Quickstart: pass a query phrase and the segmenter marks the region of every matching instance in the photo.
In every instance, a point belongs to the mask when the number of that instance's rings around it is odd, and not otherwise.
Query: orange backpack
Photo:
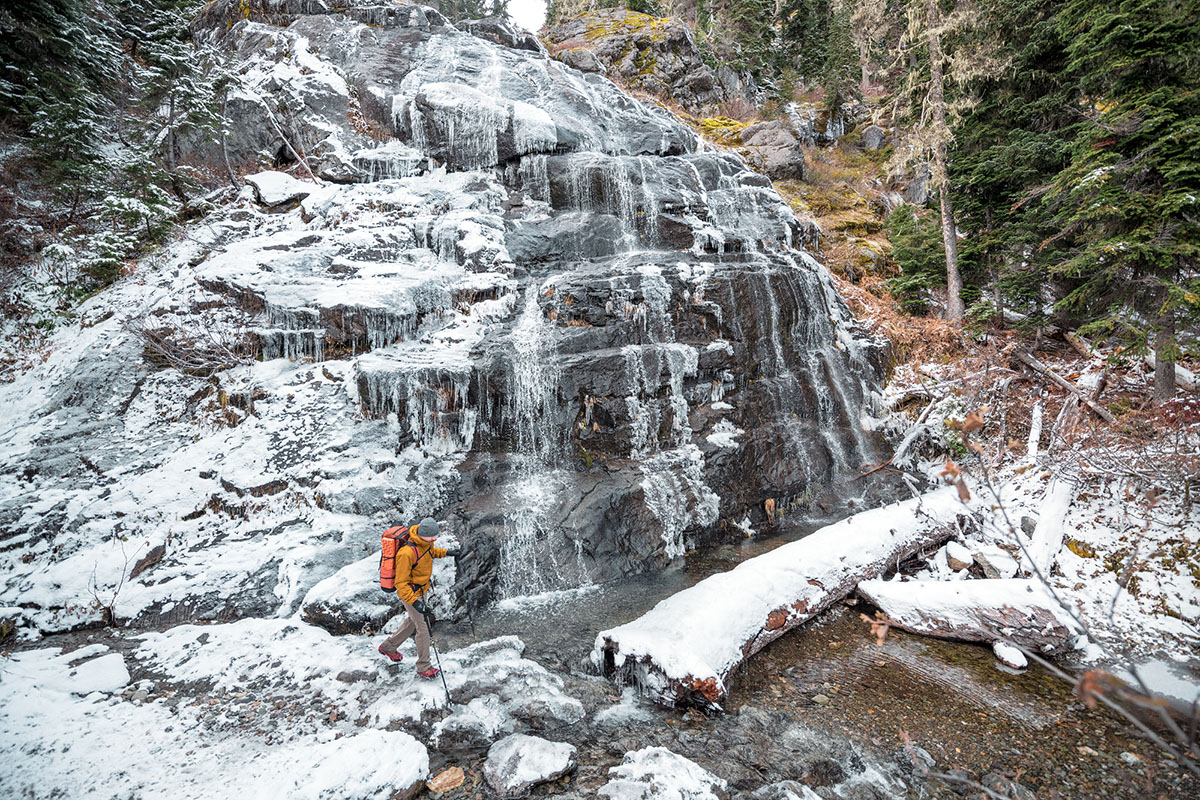
[[[400,546],[407,545],[413,547],[415,557],[417,553],[417,546],[407,538],[409,526],[397,526],[386,530],[382,535],[382,551],[380,563],[380,586],[382,591],[386,593],[395,593],[395,559]]]

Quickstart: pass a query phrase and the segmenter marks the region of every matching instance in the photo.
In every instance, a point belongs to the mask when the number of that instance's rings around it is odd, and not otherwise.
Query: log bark
[[[668,707],[691,706],[717,710],[728,693],[730,677],[739,666],[776,639],[814,617],[854,591],[860,581],[879,577],[904,559],[924,549],[936,547],[957,532],[956,519],[969,517],[954,488],[948,487],[908,501],[862,513],[745,562],[729,572],[720,573],[666,599],[642,617],[599,634],[590,659],[604,675],[624,683],[632,683],[655,702]]]
[[[1070,479],[1055,478],[1046,492],[1039,510],[1038,520],[1027,549],[1029,557],[1042,576],[1048,578],[1052,567],[1062,547],[1065,536],[1064,529],[1065,518],[1075,494],[1074,484]],[[1034,570],[1030,569],[1030,573],[1037,574]]]
[[[1047,378],[1076,397],[1104,420],[1111,423],[1115,423],[1116,419],[1111,413],[1084,395],[1076,386],[1060,376],[1025,350],[1017,349],[1013,352],[1017,359]]]
[[[1007,641],[1032,651],[1050,655],[1061,655],[1072,650],[1078,627],[1038,581],[1025,579],[986,579],[954,581],[863,581],[858,588],[859,594],[886,613],[890,624],[910,632],[961,641],[990,643]]]

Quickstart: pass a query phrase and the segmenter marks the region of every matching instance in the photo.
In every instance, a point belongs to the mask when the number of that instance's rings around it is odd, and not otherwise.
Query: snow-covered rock
[[[34,650],[17,653],[10,656],[0,676],[5,680],[23,683],[32,691],[88,695],[94,692],[111,693],[125,687],[131,679],[122,654],[110,652],[104,645],[91,645],[65,654],[57,649]]]
[[[962,544],[956,541],[951,541],[946,544],[945,550],[946,560],[951,570],[958,571],[968,568],[973,562],[973,555],[972,551]]]
[[[694,762],[662,747],[648,747],[640,750],[626,753],[620,765],[609,769],[610,780],[596,792],[609,800],[719,800],[716,790],[724,790],[727,782],[704,769]]]
[[[575,746],[564,742],[554,742],[538,737],[521,734],[512,734],[496,742],[489,748],[483,773],[490,786],[503,798],[517,798],[526,796],[534,785],[554,780],[574,770],[577,766]]]
[[[348,728],[339,739],[331,729],[320,732],[298,731],[275,745],[266,745],[254,736],[237,736],[194,726],[196,705],[167,707],[161,701],[130,703],[108,694],[128,684],[129,674],[120,655],[96,644],[65,654],[53,649],[24,651],[0,660],[0,757],[6,765],[0,772],[0,796],[51,796],[67,798],[169,796],[189,800],[210,800],[214,797],[287,797],[313,800],[332,797],[411,798],[429,772],[426,747],[405,732]],[[238,672],[223,673],[235,686],[244,687]],[[273,721],[270,728],[277,733],[280,725]],[[213,663],[218,671],[230,666]]]
[[[1020,649],[1005,641],[997,640],[993,645],[993,653],[1000,662],[1013,669],[1025,669],[1028,664],[1027,658]]]
[[[971,550],[971,554],[975,562],[983,571],[987,578],[1012,578],[1017,574],[1019,567],[1018,561],[1007,551],[995,545],[978,545]]]
[[[348,565],[315,585],[308,591],[300,605],[303,620],[335,634],[375,632],[381,630],[390,617],[403,611],[394,591],[384,592],[379,588],[379,556],[373,554]],[[433,582],[435,586],[451,586],[454,582],[455,570],[453,557],[434,561]],[[443,593],[434,592],[430,600],[436,616],[449,610]],[[458,545],[452,536],[439,538],[438,545],[449,548]]]
[[[245,177],[246,182],[252,186],[257,201],[268,207],[272,208],[297,202],[309,196],[315,187],[311,184],[303,182],[286,173],[275,171],[265,171]]]

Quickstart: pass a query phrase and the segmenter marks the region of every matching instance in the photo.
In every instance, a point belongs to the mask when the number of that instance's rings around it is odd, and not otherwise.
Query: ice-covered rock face
[[[269,0],[251,9],[227,0],[207,5],[195,33],[219,41],[236,59],[241,82],[230,94],[225,149],[234,163],[273,161],[296,181],[256,175],[258,186],[189,230],[188,237],[82,308],[81,324],[58,337],[46,362],[3,388],[0,517],[13,568],[0,576],[0,599],[46,630],[91,623],[105,616],[151,624],[294,613],[313,586],[377,553],[381,528],[436,513],[464,543],[453,596],[471,603],[595,582],[663,565],[734,519],[762,526],[832,497],[863,494],[862,484],[845,482],[876,456],[861,424],[882,371],[880,348],[857,328],[822,267],[800,249],[812,237],[766,181],[730,154],[701,150],[694,134],[666,112],[634,101],[605,80],[551,60],[535,44],[490,23],[468,34],[421,6]],[[210,354],[185,370],[130,329],[148,331],[182,352]],[[380,610],[368,603],[333,627],[377,624]],[[286,185],[292,202],[268,206],[261,187]],[[240,366],[211,353],[252,353],[257,362]]]

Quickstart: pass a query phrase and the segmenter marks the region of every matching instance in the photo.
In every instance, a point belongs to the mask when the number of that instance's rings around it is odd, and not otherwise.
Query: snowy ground
[[[1064,399],[1009,386],[1020,377],[1011,370],[993,368],[972,373],[967,366],[926,365],[899,369],[887,391],[891,398],[920,393],[921,422],[892,417],[893,430],[908,426],[898,463],[923,472],[933,481],[949,481],[945,463],[948,457],[959,471],[982,524],[926,559],[924,565],[899,579],[954,581],[1025,576],[1043,583],[1087,630],[1069,661],[1117,667],[1147,663],[1146,674],[1159,677],[1152,688],[1190,703],[1200,691],[1200,546],[1198,516],[1174,466],[1200,447],[1200,422],[1195,421],[1196,399],[1185,395],[1160,417],[1132,417],[1122,425],[1097,429],[1085,412],[1074,413]],[[1147,385],[1139,364],[1110,372],[1101,360],[1068,359],[1054,366],[1084,388],[1094,387],[1104,374],[1114,406],[1137,404]],[[961,422],[977,412],[979,427],[964,434]]]
[[[161,633],[121,636],[63,653],[59,647],[19,651],[0,660],[0,750],[7,766],[0,776],[0,793],[6,796],[125,797],[179,796],[184,797],[382,797],[416,788],[429,774],[428,743],[488,741],[516,728],[570,724],[584,715],[580,703],[562,692],[562,681],[522,656],[523,644],[510,636],[442,654],[453,705],[448,709],[442,682],[420,680],[412,674],[413,645],[406,646],[407,664],[393,667],[374,653],[375,638],[356,636],[334,637],[317,628],[286,620],[246,620],[225,625],[180,626]]]

